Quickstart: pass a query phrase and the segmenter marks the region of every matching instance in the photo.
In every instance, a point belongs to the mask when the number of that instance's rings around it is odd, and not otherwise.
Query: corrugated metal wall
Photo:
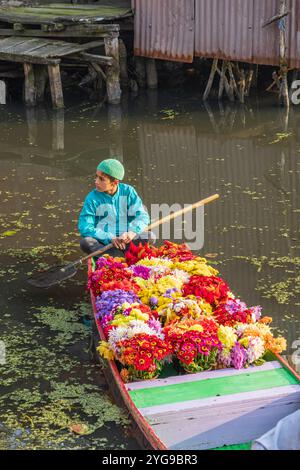
[[[186,62],[192,62],[194,54],[194,0],[133,0],[133,6],[135,13],[134,50],[135,55],[163,59]]]
[[[279,30],[277,22],[262,29],[263,23],[279,12],[280,0],[152,0],[132,0],[132,4],[135,9],[135,32],[134,47],[136,55],[187,62],[191,62],[193,56],[236,60],[251,63],[269,65],[279,65]],[[287,7],[292,11],[286,20],[287,50],[288,63],[291,68],[300,68],[300,0],[288,0]]]

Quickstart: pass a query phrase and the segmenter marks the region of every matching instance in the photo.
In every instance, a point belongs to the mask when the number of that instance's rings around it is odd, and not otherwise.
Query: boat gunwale
[[[141,413],[134,403],[127,390],[123,381],[120,376],[116,363],[112,360],[105,361],[106,362],[115,381],[115,383],[120,393],[121,397],[131,416],[153,450],[169,450],[156,434],[153,429]],[[96,319],[96,313],[95,296],[90,288],[90,295],[93,309],[94,319],[100,339],[106,342],[106,338],[104,334],[103,330],[99,324]],[[92,263],[90,259],[88,261],[88,273],[90,274],[92,271]]]

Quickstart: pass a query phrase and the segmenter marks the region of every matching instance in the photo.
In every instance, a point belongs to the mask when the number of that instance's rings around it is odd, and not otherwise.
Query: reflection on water
[[[121,107],[96,106],[90,103],[57,112],[42,108],[28,109],[1,108],[0,161],[1,202],[0,217],[1,266],[0,270],[2,322],[0,333],[8,345],[5,388],[0,405],[5,412],[2,422],[22,434],[18,438],[9,431],[2,433],[6,440],[2,447],[59,447],[137,448],[136,442],[124,434],[124,417],[112,407],[107,407],[105,387],[99,369],[91,364],[87,355],[88,337],[76,334],[69,312],[75,312],[77,325],[88,319],[89,312],[84,271],[61,287],[45,291],[30,290],[25,282],[26,275],[35,269],[79,256],[76,222],[83,199],[92,186],[95,167],[104,157],[115,156],[124,162],[127,182],[134,185],[148,207],[153,203],[184,204],[191,203],[216,192],[221,195],[220,200],[206,207],[205,228],[205,244],[201,252],[214,262],[235,293],[249,304],[262,304],[264,313],[274,318],[274,326],[287,337],[291,355],[293,341],[300,339],[299,208],[300,141],[299,126],[300,114],[296,107],[287,114],[284,109],[271,106],[267,101],[250,102],[247,106],[228,104],[202,105],[196,96],[172,96],[162,92],[151,91],[131,99],[125,96]],[[110,411],[98,427],[79,395],[94,394],[95,386],[104,400],[94,407],[103,411],[103,402]],[[79,421],[97,431],[82,437],[69,432],[69,419]],[[41,409],[50,411],[47,416],[55,433],[49,436],[43,427],[46,419]],[[59,315],[40,317],[41,310],[49,307],[62,310]],[[69,387],[73,387],[73,409],[67,410]],[[62,415],[53,416],[53,404],[61,404]],[[64,339],[68,333],[74,339],[73,346],[66,346]],[[48,365],[42,370],[48,356],[61,367]],[[21,366],[24,357],[26,374],[16,372]],[[39,426],[41,433],[32,432]]]

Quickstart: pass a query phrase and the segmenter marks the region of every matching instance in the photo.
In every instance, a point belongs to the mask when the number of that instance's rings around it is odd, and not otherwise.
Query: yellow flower
[[[221,325],[218,330],[218,337],[221,342],[225,347],[226,348],[230,349],[233,347],[237,340],[237,336],[232,328],[228,326],[225,326]]]
[[[116,326],[127,326],[131,319],[129,316],[125,316],[121,314],[117,314],[119,315],[116,315],[111,323],[111,325]]]
[[[108,360],[113,360],[115,356],[114,357],[114,353],[111,349],[109,343],[105,342],[106,341],[101,341],[98,347],[97,346],[97,350],[101,356]]]
[[[203,327],[200,325],[194,325],[190,327],[189,330],[194,331],[203,332]]]
[[[245,337],[240,340],[239,341],[239,342],[243,347],[248,348],[249,344],[249,337]]]
[[[174,262],[172,266],[172,269],[180,269],[185,271],[191,275],[215,276],[219,273],[218,271],[207,264],[207,260],[204,258],[197,257],[196,259],[183,262]]]
[[[125,309],[124,310],[130,307],[132,305],[130,303],[126,302],[124,302],[121,307],[123,308],[121,309]]]
[[[149,320],[149,315],[146,313],[141,312],[139,309],[135,308],[133,309],[132,309],[129,316],[131,319],[135,319],[140,320],[146,322]]]

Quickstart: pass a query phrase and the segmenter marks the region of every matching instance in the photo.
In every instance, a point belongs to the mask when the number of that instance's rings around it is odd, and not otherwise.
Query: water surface
[[[0,277],[1,289],[0,304],[2,317],[0,336],[6,347],[6,365],[1,365],[0,430],[0,448],[92,448],[136,449],[139,445],[128,432],[126,414],[110,402],[100,367],[92,363],[89,355],[91,309],[85,288],[86,276],[85,270],[59,287],[39,291],[26,285],[26,277],[34,270],[79,257],[77,219],[84,197],[93,187],[95,167],[105,157],[116,156],[122,160],[126,169],[126,182],[135,186],[148,208],[153,204],[189,204],[218,191],[221,198],[205,208],[205,243],[199,254],[209,257],[237,295],[249,305],[262,304],[264,314],[272,316],[274,328],[288,339],[288,356],[295,352],[293,341],[300,339],[300,265],[299,244],[300,136],[299,129],[300,111],[295,107],[288,113],[268,99],[249,101],[245,107],[231,104],[204,106],[197,95],[171,91],[151,91],[135,96],[125,96],[121,107],[98,106],[94,103],[74,104],[59,112],[43,108],[26,110],[22,107],[2,107],[0,119]],[[84,432],[82,436],[71,431],[78,423]]]

